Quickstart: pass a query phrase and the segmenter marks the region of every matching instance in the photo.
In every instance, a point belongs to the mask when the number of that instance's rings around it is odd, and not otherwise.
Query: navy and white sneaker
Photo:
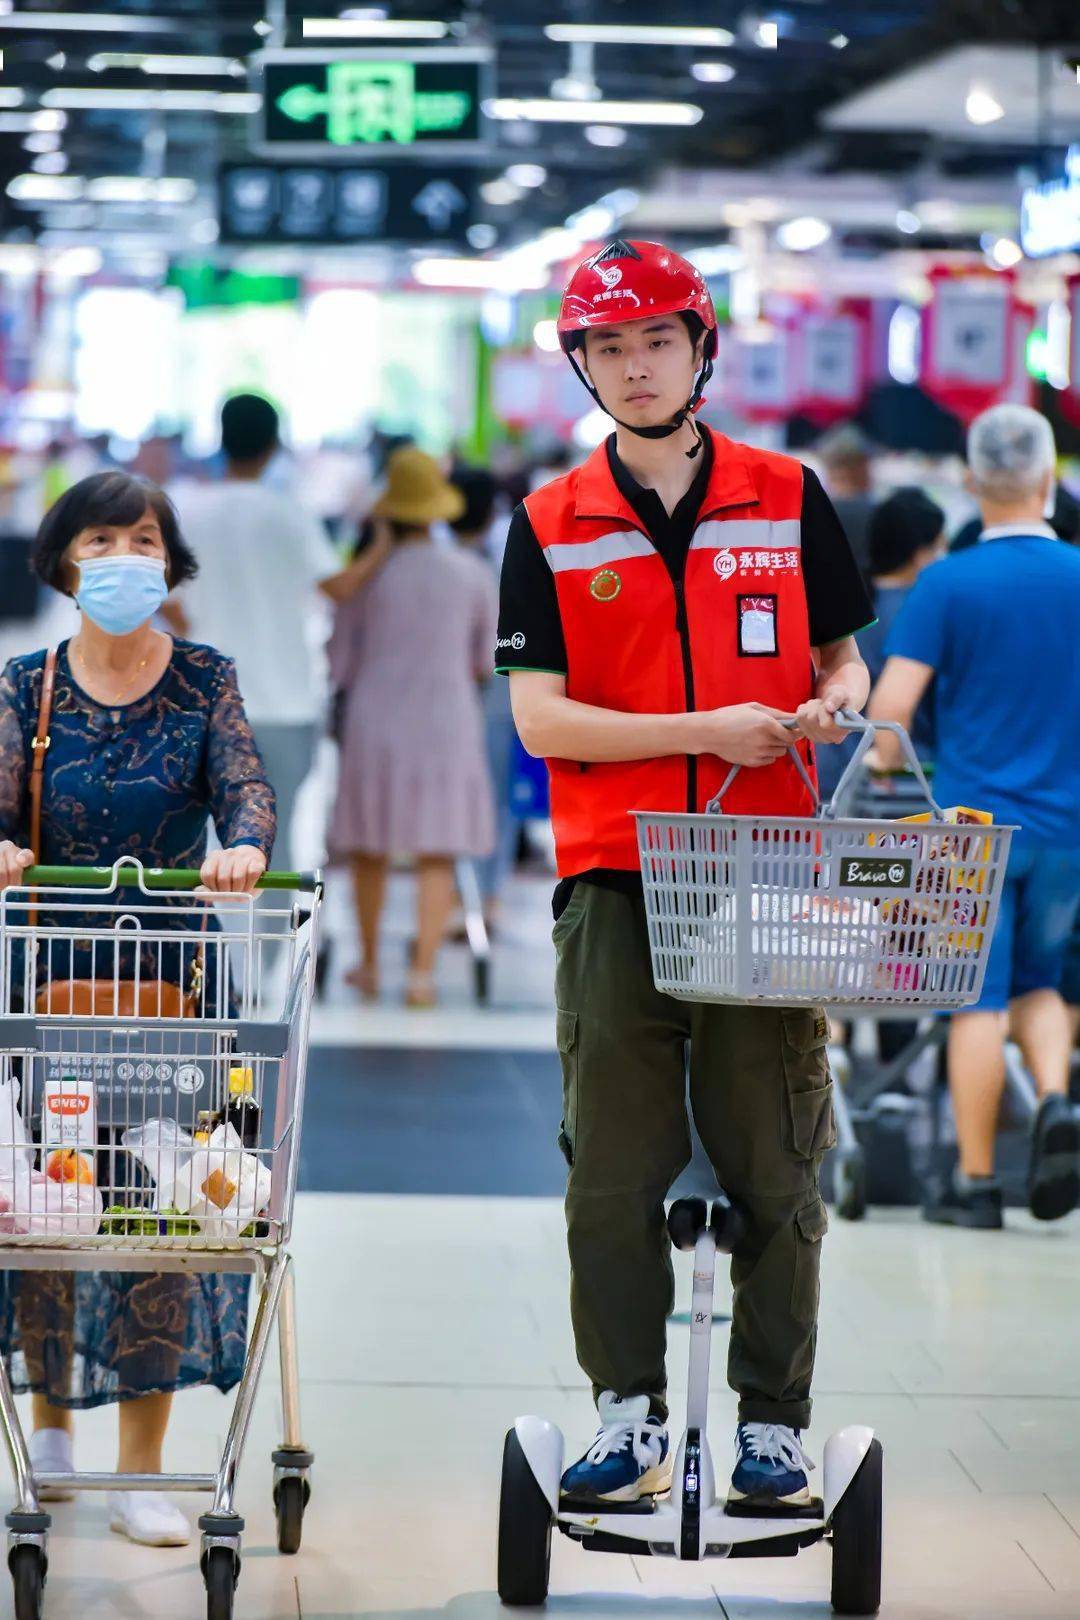
[[[783,1425],[751,1422],[738,1425],[736,1442],[737,1457],[728,1499],[729,1503],[748,1504],[764,1508],[805,1506],[812,1502],[807,1475],[815,1466],[803,1450],[800,1440],[800,1431]]]
[[[672,1465],[667,1430],[659,1418],[650,1416],[650,1400],[644,1395],[622,1399],[608,1390],[598,1400],[600,1427],[592,1445],[580,1460],[564,1472],[561,1484],[562,1494],[578,1499],[603,1502],[633,1502],[644,1496],[658,1494],[670,1489]]]

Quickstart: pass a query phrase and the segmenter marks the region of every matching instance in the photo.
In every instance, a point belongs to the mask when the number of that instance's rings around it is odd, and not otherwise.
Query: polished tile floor
[[[318,1456],[303,1550],[292,1560],[274,1551],[269,1454],[277,1436],[278,1402],[271,1369],[261,1396],[237,1501],[249,1524],[236,1614],[257,1620],[384,1615],[480,1620],[499,1609],[493,1591],[498,1465],[502,1434],[516,1413],[537,1409],[560,1423],[573,1448],[591,1434],[591,1407],[581,1387],[568,1330],[561,1212],[556,1199],[302,1194],[295,1235],[306,1437]],[[1075,1287],[1076,1225],[1039,1230],[1018,1215],[1003,1236],[942,1231],[879,1215],[856,1227],[837,1221],[827,1241],[814,1442],[845,1421],[870,1422],[884,1439],[887,1467],[886,1620],[1072,1620],[1080,1608],[1080,1296]],[[818,1617],[827,1614],[828,1554],[820,1547],[791,1560],[691,1565],[588,1554],[559,1538],[554,1549],[551,1612],[572,1617]],[[197,1615],[202,1605],[196,1550],[144,1551],[108,1535],[100,1497],[56,1506],[47,1612],[57,1620]],[[228,1403],[217,1395],[197,1391],[179,1401],[169,1452],[171,1467],[199,1468],[223,1435]],[[723,1376],[726,1328],[717,1325],[711,1439],[721,1465],[729,1457],[734,1405]],[[79,1428],[79,1465],[109,1466],[115,1418],[103,1412],[83,1415]],[[671,1327],[672,1391],[684,1389],[685,1327]],[[690,1285],[680,1256],[680,1308]]]

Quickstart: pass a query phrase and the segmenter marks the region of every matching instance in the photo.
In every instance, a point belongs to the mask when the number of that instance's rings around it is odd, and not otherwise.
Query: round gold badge
[[[601,570],[591,579],[589,589],[594,598],[601,602],[609,602],[615,599],[621,590],[622,583],[621,578],[615,570],[608,568]]]

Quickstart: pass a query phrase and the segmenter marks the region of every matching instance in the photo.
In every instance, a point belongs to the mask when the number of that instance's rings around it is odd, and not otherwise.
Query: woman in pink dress
[[[328,836],[331,860],[350,862],[360,929],[361,962],[349,979],[368,1000],[378,996],[380,923],[390,858],[412,857],[418,867],[418,914],[416,944],[406,991],[407,1006],[435,1005],[434,967],[454,898],[454,859],[488,855],[494,844],[494,814],[479,686],[489,675],[497,621],[497,592],[490,572],[477,557],[432,540],[431,524],[459,517],[464,501],[430,456],[406,446],[390,458],[387,489],[371,515],[388,526],[385,560],[364,591],[339,609],[329,649],[332,683],[344,693],[339,783]]]

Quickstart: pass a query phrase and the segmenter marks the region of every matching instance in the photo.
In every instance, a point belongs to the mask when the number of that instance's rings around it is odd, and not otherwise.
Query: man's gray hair
[[[974,491],[993,500],[1020,499],[1037,491],[1056,460],[1056,448],[1052,427],[1047,418],[1028,406],[1005,402],[988,409],[972,423],[966,447]]]

